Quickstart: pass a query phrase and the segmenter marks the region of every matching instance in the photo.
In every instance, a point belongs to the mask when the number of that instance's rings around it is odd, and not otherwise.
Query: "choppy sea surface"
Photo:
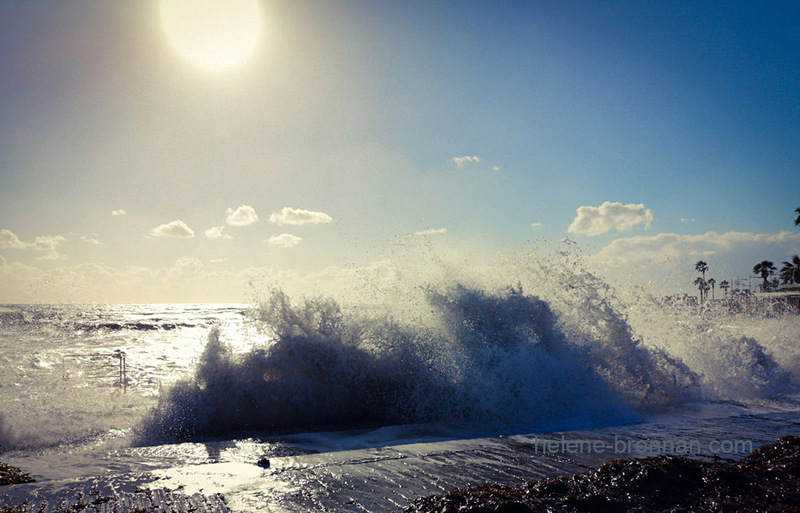
[[[800,316],[743,314],[724,309],[663,301],[638,292],[616,291],[594,275],[580,270],[565,278],[546,273],[517,273],[512,281],[496,268],[489,279],[421,278],[381,272],[380,282],[371,277],[356,295],[297,296],[273,287],[253,304],[0,305],[0,461],[26,462],[29,471],[65,477],[107,472],[111,468],[154,469],[223,461],[255,463],[262,456],[334,451],[426,441],[624,425],[670,416],[736,413],[743,411],[796,409],[800,371]]]

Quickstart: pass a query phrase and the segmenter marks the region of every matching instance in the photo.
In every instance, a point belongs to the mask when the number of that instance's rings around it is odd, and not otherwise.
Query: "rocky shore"
[[[772,444],[764,446],[738,461],[712,460],[708,461],[668,455],[639,459],[617,459],[604,464],[596,470],[565,476],[530,481],[516,485],[484,485],[416,499],[403,513],[533,513],[557,511],[561,513],[624,513],[731,512],[754,511],[770,513],[800,512],[800,437],[786,436]],[[121,512],[142,508],[171,512],[194,511],[228,511],[223,503],[207,504],[150,491],[135,500],[122,500],[118,497],[93,497],[73,503],[68,501],[58,506],[61,513],[99,510]],[[0,463],[0,484],[14,484],[32,482],[31,477],[15,467]],[[14,507],[0,505],[0,513],[23,513],[31,510],[25,504]]]
[[[111,460],[113,471],[99,464],[84,476],[70,469],[86,469],[86,455],[53,455],[58,459],[20,458],[8,462],[19,468],[4,474],[18,480],[30,472],[38,482],[0,487],[0,513],[50,511],[54,513],[129,513],[136,510],[170,513],[199,513],[283,511],[290,512],[328,511],[332,513],[525,512],[685,512],[800,511],[800,411],[750,413],[728,417],[674,418],[667,421],[568,432],[435,441],[308,454],[269,455],[269,467],[247,446],[248,460],[170,466],[168,461],[162,470],[153,471],[151,459],[138,466],[138,451],[132,449],[126,461]],[[638,441],[650,447],[653,442],[693,441],[700,450],[684,452],[617,450],[617,440]],[[556,443],[596,443],[611,450],[571,453],[569,448],[542,450],[543,442]],[[724,452],[713,450],[723,441],[747,442],[748,449]],[[218,447],[229,447],[227,440]]]
[[[667,455],[642,459],[613,460],[592,471],[572,475],[526,482],[518,485],[485,485],[417,499],[402,513],[520,513],[557,511],[561,513],[606,512],[664,513],[669,512],[800,512],[800,438],[786,435],[773,444],[764,446],[738,461],[707,461]]]

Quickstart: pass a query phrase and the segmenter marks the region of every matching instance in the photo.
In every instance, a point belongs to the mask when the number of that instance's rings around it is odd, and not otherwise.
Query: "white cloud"
[[[652,236],[640,236],[616,239],[599,251],[593,258],[602,263],[624,265],[634,262],[675,260],[692,256],[701,256],[705,257],[738,254],[747,255],[751,253],[768,254],[773,251],[780,254],[797,252],[800,247],[800,233],[782,231],[777,234],[759,234],[744,232],[728,232],[724,233],[710,232],[698,235],[682,235],[674,233],[662,233]]]
[[[123,216],[127,215],[126,211],[124,210],[121,209],[117,210],[112,210],[111,215],[114,216]]]
[[[182,220],[176,220],[169,223],[161,225],[151,230],[150,234],[155,237],[194,238],[194,231],[189,228]]]
[[[531,227],[534,229],[536,229],[544,225],[540,222],[535,222],[531,224]]]
[[[269,244],[285,248],[291,248],[301,243],[302,238],[288,233],[284,233],[279,235],[270,237],[268,240]]]
[[[614,229],[621,232],[630,230],[642,223],[645,228],[649,228],[653,218],[651,211],[645,208],[643,204],[630,204],[624,205],[619,202],[612,203],[607,201],[598,207],[588,206],[582,206],[577,209],[577,216],[567,230],[571,233],[593,236],[602,235]]]
[[[672,233],[662,233],[652,236],[640,236],[616,239],[606,246],[596,255],[596,259],[610,263],[628,263],[638,261],[672,259],[681,257],[685,253],[689,254],[687,247],[695,243],[698,236],[689,236]]]
[[[64,237],[59,235],[60,236],[45,236],[37,237],[31,245],[29,246],[38,251],[54,251],[62,241],[63,243],[66,239]]]
[[[183,277],[195,277],[199,275],[204,267],[202,263],[198,258],[182,257],[177,260],[175,265],[171,270],[175,275]]]
[[[25,249],[29,245],[23,242],[11,231],[7,229],[2,229],[4,230],[0,230],[0,249]]]
[[[680,221],[682,224],[695,222],[695,219],[693,218],[681,218]]]
[[[5,229],[0,231],[0,248],[7,249],[31,249],[41,252],[46,252],[46,254],[36,258],[40,260],[52,260],[65,258],[56,251],[60,244],[67,240],[62,236],[42,236],[36,237],[32,243],[27,243],[22,241],[10,230]]]
[[[225,239],[233,239],[229,234],[224,233],[224,226],[221,227],[212,227],[204,231],[204,233],[207,238],[218,239],[220,238]]]
[[[444,228],[439,228],[441,229],[430,229],[413,232],[412,236],[413,235],[424,236],[431,235],[446,234],[448,229]]]
[[[322,212],[304,210],[288,207],[284,207],[277,213],[273,212],[270,217],[270,222],[282,225],[288,225],[318,224],[329,223],[333,221],[332,217]]]
[[[459,157],[455,157],[450,160],[453,162],[460,168],[469,163],[477,163],[481,162],[480,158],[476,156],[463,156]]]
[[[496,165],[495,164],[492,168],[492,171],[499,172],[501,169],[501,167]]]
[[[30,246],[37,251],[46,252],[46,254],[36,258],[39,260],[53,260],[66,259],[66,257],[58,253],[56,250],[60,244],[66,240],[65,238],[59,235],[60,236],[55,236],[37,237]]]
[[[226,214],[226,224],[233,226],[247,226],[259,221],[259,219],[253,207],[245,205],[242,205],[235,210],[228,208]]]
[[[0,256],[0,268],[7,267],[7,262],[3,256],[1,254]]]
[[[102,243],[96,238],[98,234],[93,234],[92,236],[88,236],[88,235],[81,236],[81,240],[87,243],[95,245],[102,245]]]
[[[50,251],[45,254],[41,256],[36,258],[38,260],[59,260],[63,259],[66,260],[66,257],[60,254],[56,251]]]

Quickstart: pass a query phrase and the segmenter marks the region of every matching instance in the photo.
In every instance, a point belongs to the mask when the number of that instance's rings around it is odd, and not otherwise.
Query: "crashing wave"
[[[425,288],[427,322],[402,323],[388,315],[356,309],[347,310],[331,298],[307,298],[294,304],[283,291],[275,290],[253,315],[273,337],[272,342],[238,354],[222,341],[219,328],[213,329],[194,375],[170,388],[140,429],[142,443],[245,430],[267,430],[318,427],[346,427],[433,422],[485,422],[539,426],[606,424],[632,418],[633,408],[696,394],[696,379],[687,368],[659,351],[648,349],[632,338],[624,323],[606,328],[613,336],[575,339],[548,303],[515,287],[494,293],[458,285],[445,288]]]

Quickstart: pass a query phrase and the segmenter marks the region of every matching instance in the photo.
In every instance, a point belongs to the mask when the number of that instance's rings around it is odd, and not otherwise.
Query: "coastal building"
[[[771,292],[762,292],[754,294],[755,299],[770,310],[775,312],[796,313],[800,313],[800,284],[783,284],[778,286],[776,290]]]

